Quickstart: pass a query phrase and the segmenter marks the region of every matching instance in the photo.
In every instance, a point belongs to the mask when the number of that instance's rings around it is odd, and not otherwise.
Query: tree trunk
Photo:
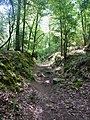
[[[50,24],[49,27],[49,31],[48,36],[48,40],[49,52],[50,54],[51,51],[50,46],[51,48],[50,37]]]
[[[12,8],[10,9],[11,10],[11,16],[12,18],[10,19],[10,11],[9,11],[9,15],[8,16],[9,17],[9,36],[7,40],[3,45],[0,46],[0,49],[2,49],[8,43],[8,47],[7,48],[8,51],[10,47],[10,40],[11,40],[11,37],[13,32],[14,23],[15,23],[15,15],[14,15],[14,5],[13,5],[13,1],[12,0],[9,0],[12,7]],[[11,22],[11,20],[13,21]],[[12,24],[11,24],[12,23]]]
[[[9,16],[8,14],[9,22],[9,34],[10,38],[8,42],[7,50],[11,49],[10,48],[10,44],[11,34],[11,28],[10,15],[10,10],[9,12]]]
[[[32,30],[34,25],[35,19],[34,19],[31,27],[29,27],[30,30],[28,43],[28,51],[30,48],[30,41],[32,33]]]
[[[25,21],[26,9],[26,2],[28,1],[24,0],[23,1],[24,8],[24,12],[23,23],[23,30],[22,43],[22,53],[24,50],[24,42],[25,30]]]
[[[61,57],[63,54],[63,41],[62,43],[63,39],[63,35],[62,26],[62,22],[60,18],[60,26],[61,38]]]
[[[83,17],[83,13],[81,9],[81,20],[83,33],[84,45],[85,47],[86,45],[86,40],[87,42],[86,37],[86,18],[84,20],[84,17],[87,17],[85,15],[85,13]],[[84,23],[85,23],[85,24],[84,25]]]
[[[37,12],[36,20],[36,24],[35,29],[34,38],[33,47],[32,56],[34,55],[35,47],[36,39],[37,31],[38,23],[38,19],[39,15],[38,17],[39,14]]]
[[[20,42],[19,33],[20,21],[20,12],[21,4],[21,0],[18,0],[18,8],[17,15],[17,19],[16,32],[16,45],[15,49],[16,51],[20,51]]]
[[[89,26],[89,30],[88,41],[88,48],[90,48],[90,24]]]
[[[65,32],[64,30],[65,34],[64,45],[64,66],[66,64],[67,52],[67,43],[68,43],[67,39],[67,35],[66,24],[65,27]]]

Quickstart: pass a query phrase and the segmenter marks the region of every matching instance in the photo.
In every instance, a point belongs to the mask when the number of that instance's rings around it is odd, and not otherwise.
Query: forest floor
[[[63,73],[63,66],[59,66],[58,68],[52,66],[53,65],[45,63],[41,64],[36,64],[34,68],[33,69],[35,77],[35,81],[28,82],[24,83],[24,85],[19,94],[16,92],[17,93],[10,92],[4,93],[4,98],[6,93],[7,94],[6,97],[7,104],[9,104],[8,102],[8,98],[12,98],[13,100],[12,110],[11,108],[11,104],[10,102],[10,106],[7,107],[7,109],[5,105],[4,111],[1,111],[0,112],[2,112],[0,119],[1,120],[90,120],[90,79],[85,79],[84,84],[82,84],[82,86],[74,88],[72,86],[70,82],[70,81],[65,79]],[[0,94],[1,96],[1,91]],[[1,103],[1,99],[0,101]],[[1,107],[0,108],[2,110]]]
[[[22,93],[20,98],[22,102],[21,101],[21,106],[23,106],[23,119],[28,120],[90,120],[90,82],[85,83],[81,88],[74,90],[73,90],[68,87],[68,83],[62,78],[61,77],[61,81],[57,83],[59,84],[53,84],[53,79],[57,79],[58,77],[58,76],[50,66],[49,64],[43,65],[37,65],[34,69],[36,76],[36,82],[33,82],[28,85],[25,89],[24,93]],[[32,94],[32,97],[29,95]],[[31,90],[31,93],[30,92]]]

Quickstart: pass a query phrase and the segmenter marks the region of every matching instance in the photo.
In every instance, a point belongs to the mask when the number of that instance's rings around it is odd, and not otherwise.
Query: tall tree
[[[4,44],[0,46],[0,50],[2,48],[8,43],[7,51],[8,50],[9,50],[10,45],[10,41],[12,36],[14,25],[15,20],[14,9],[14,5],[12,0],[7,1],[5,4],[10,4],[11,6],[11,7],[8,12],[8,18],[9,22],[8,20],[9,26],[9,36],[7,40]]]
[[[81,18],[82,30],[83,38],[84,42],[84,46],[88,44],[88,38],[89,34],[87,30],[88,30],[88,25],[89,13],[88,13],[90,5],[89,6],[90,2],[89,0],[81,0],[83,1],[79,0],[78,2],[80,11]]]
[[[20,35],[19,31],[20,25],[20,16],[21,4],[21,0],[18,0],[18,8],[17,15],[17,19],[16,32],[16,44],[15,49],[16,51],[20,51],[20,36],[18,35]]]
[[[39,13],[37,11],[36,19],[36,23],[35,27],[34,38],[33,46],[32,57],[34,54],[35,48],[36,44],[35,46],[36,42],[36,38],[38,25]]]
[[[27,0],[23,0],[24,11],[23,22],[23,30],[22,43],[22,51],[23,53],[24,45],[24,41],[25,29],[25,22],[26,10],[26,4]]]
[[[71,31],[72,28],[73,30],[76,24],[75,25],[75,21],[73,17],[73,12],[71,11],[75,11],[73,9],[74,5],[73,4],[70,0],[66,0],[62,1],[63,0],[56,0],[58,1],[53,0],[53,4],[51,0],[50,2],[51,6],[51,11],[52,9],[54,16],[55,14],[55,18],[58,22],[57,23],[59,27],[57,27],[57,30],[60,35],[60,39],[61,43],[60,48],[61,46],[61,55],[65,56],[64,57],[65,62],[66,61],[67,53],[67,47],[69,40],[68,42],[69,38],[69,35]],[[56,30],[56,25],[55,28]]]

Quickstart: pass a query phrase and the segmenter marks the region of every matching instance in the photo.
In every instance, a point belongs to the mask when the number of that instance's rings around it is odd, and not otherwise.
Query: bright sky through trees
[[[41,28],[44,33],[48,33],[49,31],[49,16],[44,16],[43,18],[42,16],[41,27]],[[5,5],[0,5],[0,12],[4,14],[5,13],[10,9],[10,4],[9,6]]]
[[[44,33],[48,33],[49,31],[49,16],[44,16],[42,19],[41,24],[41,28]]]
[[[3,13],[7,12],[10,8],[10,5],[6,6],[8,5],[0,5],[0,12]]]

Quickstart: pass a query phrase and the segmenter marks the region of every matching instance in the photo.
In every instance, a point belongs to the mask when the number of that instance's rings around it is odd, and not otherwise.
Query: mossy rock
[[[16,91],[15,90],[19,91],[20,87],[22,87],[24,83],[24,78],[28,79],[29,80],[33,80],[34,78],[33,71],[32,73],[32,68],[34,64],[34,63],[33,59],[32,59],[30,54],[26,52],[24,53],[13,51],[0,51],[0,73],[1,71],[0,81],[3,87],[4,84],[5,86],[5,88],[12,90]],[[3,88],[2,86],[1,88]]]

